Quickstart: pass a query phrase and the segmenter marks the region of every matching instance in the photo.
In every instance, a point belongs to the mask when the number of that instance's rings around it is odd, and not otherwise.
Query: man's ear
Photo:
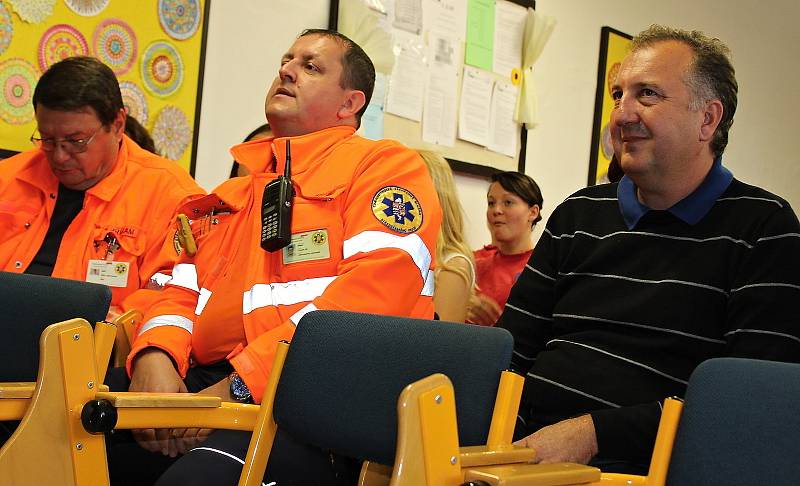
[[[720,100],[712,100],[708,102],[703,110],[703,120],[700,129],[700,141],[710,141],[712,138],[718,126],[721,121],[724,109]]]
[[[342,105],[336,115],[341,119],[354,118],[366,103],[366,98],[364,93],[359,90],[348,90],[347,95]]]
[[[126,123],[126,118],[127,116],[125,108],[121,108],[117,113],[115,117],[111,124],[111,131],[116,135],[121,138],[124,132]]]

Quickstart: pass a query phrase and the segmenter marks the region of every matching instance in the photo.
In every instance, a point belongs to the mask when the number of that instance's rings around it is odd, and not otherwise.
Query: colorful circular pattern
[[[83,35],[76,28],[66,24],[58,24],[45,31],[39,43],[38,54],[39,66],[42,72],[46,71],[51,65],[69,57],[83,55],[87,55],[89,51],[87,42]]]
[[[181,58],[177,50],[170,44],[164,41],[157,41],[149,45],[142,57],[141,72],[143,80],[147,89],[157,96],[166,97],[174,93],[181,85],[183,78],[183,67]]]
[[[158,5],[158,11],[160,23],[165,32],[173,38],[180,40],[184,40],[193,36],[198,29],[201,17],[199,3],[197,0],[159,0]]]
[[[40,23],[45,21],[52,13],[56,0],[7,0],[12,8],[19,16],[23,21],[31,23]]]
[[[177,106],[167,105],[159,113],[153,125],[152,136],[158,153],[167,158],[173,160],[178,160],[185,151],[191,141],[192,133],[185,114]]]
[[[0,54],[6,51],[10,44],[13,37],[13,24],[11,15],[4,3],[0,0]]]
[[[109,2],[109,0],[65,0],[65,2],[70,9],[79,15],[88,17],[97,15],[103,10],[105,9]]]
[[[10,58],[0,63],[0,88],[2,88],[2,98],[0,98],[0,119],[10,124],[21,125],[33,120],[34,112],[31,100],[34,88],[38,79],[38,73],[35,66],[23,58]]]
[[[132,82],[128,81],[121,81],[119,84],[123,102],[128,114],[132,116],[143,125],[147,123],[149,115],[149,110],[146,97],[144,93],[139,86]]]
[[[119,76],[127,72],[135,61],[137,53],[137,41],[133,29],[124,21],[117,19],[109,19],[101,22],[94,31],[93,48],[94,55],[106,64]]]

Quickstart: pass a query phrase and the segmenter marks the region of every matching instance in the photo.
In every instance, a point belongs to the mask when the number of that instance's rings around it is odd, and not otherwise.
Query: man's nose
[[[283,81],[288,80],[293,82],[296,80],[296,76],[294,68],[294,65],[292,61],[288,61],[280,66],[278,73],[281,80]]]
[[[637,123],[639,120],[639,116],[637,104],[633,98],[623,95],[616,101],[616,105],[612,111],[611,118],[612,123],[620,126],[632,123]]]
[[[64,149],[61,142],[56,142],[54,148],[51,153],[51,157],[53,161],[59,162],[67,160],[72,156],[68,151]]]

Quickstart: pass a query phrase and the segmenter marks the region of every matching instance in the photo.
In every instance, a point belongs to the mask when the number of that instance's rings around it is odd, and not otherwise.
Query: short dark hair
[[[541,191],[536,182],[529,175],[514,171],[492,173],[491,182],[497,182],[504,189],[518,196],[530,206],[538,205],[540,210],[543,208],[543,199]],[[540,211],[536,219],[532,222],[532,226],[542,219]]]
[[[730,58],[730,50],[721,40],[707,36],[699,31],[689,31],[654,24],[633,39],[632,52],[659,42],[670,41],[680,42],[691,48],[694,54],[694,59],[689,71],[686,75],[685,82],[692,94],[691,108],[697,110],[706,102],[713,99],[719,99],[723,106],[722,118],[711,141],[710,147],[716,157],[721,156],[728,142],[728,133],[732,124],[738,101],[738,85]]]
[[[112,70],[96,58],[85,56],[68,57],[52,65],[40,78],[35,88],[32,101],[35,111],[40,104],[49,109],[61,111],[75,111],[88,106],[93,108],[101,122],[106,126],[110,125],[123,107],[123,103],[118,81]]]
[[[124,133],[142,148],[154,154],[158,154],[155,147],[154,141],[148,131],[137,119],[130,115],[126,115],[125,126]]]
[[[355,89],[363,92],[365,96],[365,104],[356,115],[358,125],[369,104],[374,89],[375,77],[374,65],[369,57],[359,45],[343,34],[334,30],[322,29],[306,29],[298,36],[318,35],[334,39],[344,47],[345,51],[342,61],[343,73],[339,84],[345,89]]]

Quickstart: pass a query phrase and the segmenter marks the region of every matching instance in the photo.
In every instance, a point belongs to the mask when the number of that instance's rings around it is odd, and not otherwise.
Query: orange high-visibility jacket
[[[112,305],[129,307],[121,303],[133,292],[146,286],[152,277],[161,271],[167,278],[178,257],[169,237],[173,234],[173,219],[179,206],[204,193],[187,172],[176,163],[148,152],[124,136],[115,166],[109,175],[86,191],[83,208],[69,226],[62,239],[52,276],[75,280],[86,280],[89,260],[104,260],[108,246],[102,241],[110,232],[121,246],[110,258],[130,264],[126,287],[112,287]],[[40,248],[48,231],[58,192],[58,180],[53,174],[43,153],[36,148],[0,162],[0,270],[23,273]]]
[[[206,364],[228,358],[257,401],[261,399],[278,342],[292,337],[296,324],[304,314],[320,308],[404,316],[432,318],[433,273],[436,241],[441,221],[441,207],[427,169],[417,153],[393,141],[370,141],[355,135],[352,127],[335,127],[299,137],[257,140],[232,148],[235,159],[249,168],[253,175],[229,180],[217,188],[212,195],[185,205],[182,211],[194,218],[192,225],[199,249],[194,259],[185,259],[174,268],[173,277],[145,315],[128,358],[129,374],[134,356],[145,347],[159,347],[172,357],[183,377],[191,364]],[[262,196],[266,185],[284,171],[287,140],[291,140],[291,174],[295,189],[291,246],[271,254],[260,247]],[[205,316],[215,301],[228,308],[225,315]]]

